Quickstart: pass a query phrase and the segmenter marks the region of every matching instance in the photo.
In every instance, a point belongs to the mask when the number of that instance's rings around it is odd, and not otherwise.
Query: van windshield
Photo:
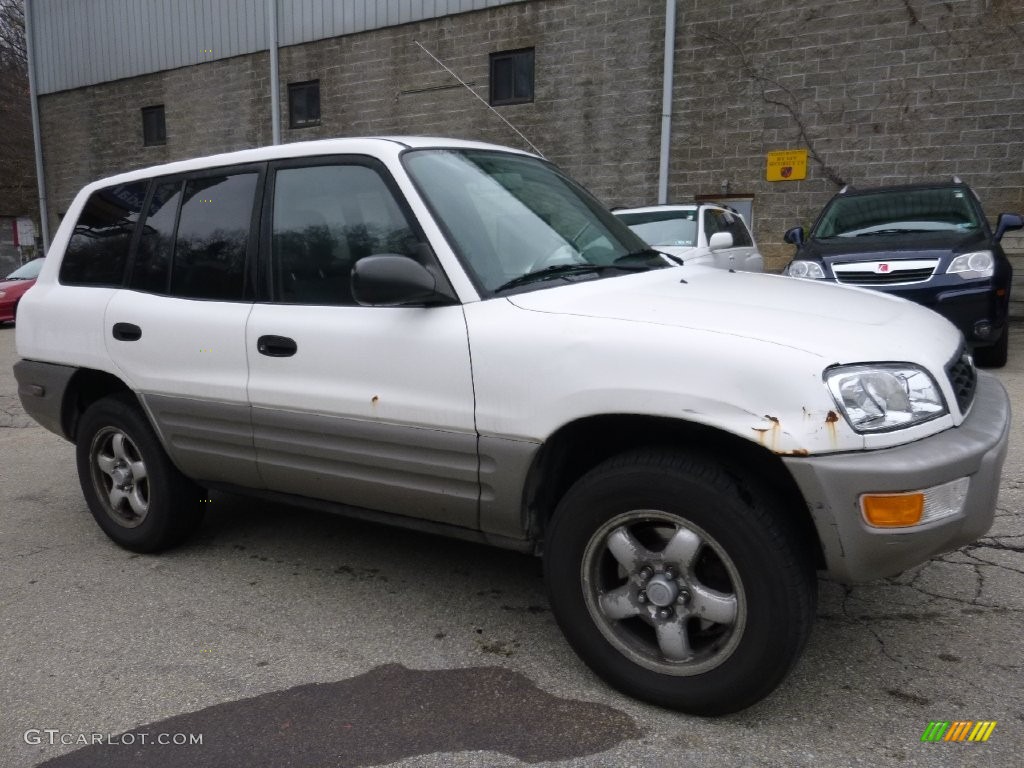
[[[618,213],[618,217],[627,224],[629,228],[650,244],[658,246],[692,247],[696,246],[698,226],[697,219],[697,208],[692,209],[635,213]]]
[[[816,225],[810,236],[819,239],[894,235],[940,231],[970,231],[978,229],[981,225],[978,214],[969,199],[970,191],[962,187],[899,190],[835,197]]]
[[[663,267],[668,264],[589,194],[546,162],[527,156],[488,150],[425,149],[406,152],[403,156],[404,165],[438,221],[448,240],[479,286],[491,293],[528,284],[540,287],[540,281],[529,281],[529,275],[585,275],[589,278],[618,275],[634,269]]]

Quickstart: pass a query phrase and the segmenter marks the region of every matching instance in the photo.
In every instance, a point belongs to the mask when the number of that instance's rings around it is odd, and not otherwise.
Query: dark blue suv
[[[786,231],[785,241],[798,247],[793,261],[785,268],[785,274],[801,278],[828,280],[887,292],[922,304],[945,316],[962,331],[980,366],[1000,367],[1006,364],[1008,344],[1008,310],[1012,268],[999,242],[1006,231],[1024,228],[1024,216],[1012,213],[1000,213],[995,231],[991,230],[975,192],[958,179],[945,183],[897,186],[858,190],[844,188],[826,205],[808,235],[800,226]]]

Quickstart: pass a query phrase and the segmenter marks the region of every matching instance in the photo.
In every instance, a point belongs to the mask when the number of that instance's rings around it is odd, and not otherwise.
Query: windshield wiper
[[[657,268],[664,265],[658,262],[652,262],[652,257],[664,257],[680,265],[685,264],[684,260],[674,255],[652,248],[648,248],[628,253],[613,260],[612,265],[623,268],[631,269],[644,268],[642,269]],[[639,259],[645,259],[646,263],[638,262]]]
[[[608,265],[592,264],[563,264],[551,265],[535,271],[524,274],[510,280],[494,289],[495,293],[533,283],[574,274],[600,273],[608,270],[623,271],[645,271],[658,266],[650,264],[638,264],[616,263],[621,260],[636,256],[640,253],[653,253],[653,251],[647,251],[624,255]]]
[[[933,230],[914,229],[892,228],[860,233],[856,237],[879,235],[916,233],[925,233]]]

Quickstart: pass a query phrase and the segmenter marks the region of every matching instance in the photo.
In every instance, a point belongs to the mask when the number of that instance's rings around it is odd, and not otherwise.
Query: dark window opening
[[[243,299],[245,268],[258,175],[254,172],[159,182],[154,189],[135,256],[130,282],[132,289],[186,298],[237,301]]]
[[[145,199],[148,181],[140,181],[100,190],[91,195],[78,219],[61,266],[59,277],[60,283],[68,285],[121,286],[130,245]]]
[[[400,206],[382,177],[367,166],[338,164],[277,170],[275,179],[272,250],[276,301],[286,303],[351,306],[356,305],[351,293],[351,273],[353,265],[360,259],[375,254],[397,254],[416,257],[418,240]]]
[[[131,289],[164,294],[168,291],[174,231],[181,197],[182,181],[160,182],[155,188],[142,229],[142,233],[135,254],[130,282]]]
[[[185,186],[176,234],[171,277],[171,294],[176,297],[236,301],[243,299],[245,263],[258,176],[255,172],[228,176],[215,176],[188,180]]]
[[[166,144],[165,107],[162,105],[147,107],[142,109],[143,137],[145,146],[157,146]]]
[[[502,52],[491,54],[490,61],[490,104],[494,106],[534,102],[534,48],[515,51]]]
[[[289,126],[293,129],[320,125],[320,87],[319,80],[300,83],[293,83],[288,85],[289,111]]]

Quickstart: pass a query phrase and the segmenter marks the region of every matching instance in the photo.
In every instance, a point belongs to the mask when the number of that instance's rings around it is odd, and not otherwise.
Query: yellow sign
[[[788,181],[805,179],[807,174],[807,162],[808,152],[805,148],[800,150],[787,150],[768,152],[767,156],[766,181]]]

